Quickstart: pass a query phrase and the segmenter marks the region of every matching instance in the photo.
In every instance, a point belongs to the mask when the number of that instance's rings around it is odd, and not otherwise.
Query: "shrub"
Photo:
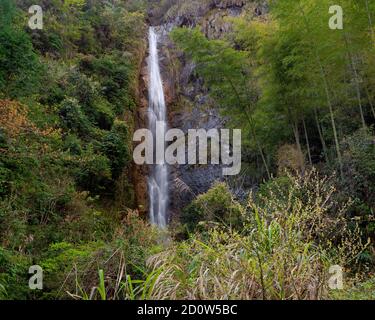
[[[181,218],[181,222],[185,224],[190,231],[194,231],[201,222],[218,222],[235,226],[238,226],[241,220],[242,207],[237,202],[233,200],[233,197],[228,187],[225,183],[217,183],[206,193],[199,196],[185,209]]]
[[[285,170],[282,175],[278,177],[274,178],[271,179],[263,183],[259,186],[259,189],[256,196],[259,198],[266,199],[269,197],[277,197],[283,201],[287,201],[287,198],[289,194],[289,190],[292,186],[292,180],[290,179],[290,175],[286,174]]]
[[[80,161],[79,166],[74,168],[76,180],[79,186],[85,190],[91,191],[95,194],[101,194],[112,182],[111,167],[109,159],[104,155],[92,153],[94,152],[89,147],[81,157]]]
[[[9,138],[15,139],[21,134],[39,133],[36,127],[29,119],[27,107],[16,101],[10,100],[0,100],[0,126],[5,135]],[[3,142],[5,140],[5,136],[3,134]]]
[[[11,13],[8,21],[0,20],[0,91],[7,97],[24,97],[36,92],[39,87],[40,76],[43,71],[43,67],[39,62],[38,58],[34,50],[29,36],[20,28],[14,24],[14,18],[15,10],[10,10],[10,6],[4,10]]]
[[[338,179],[337,184],[339,192],[336,199],[340,201],[349,197],[353,198],[353,203],[350,209],[350,217],[358,220],[364,232],[365,238],[370,237],[375,241],[375,182],[375,137],[371,129],[361,129],[345,139],[341,145],[343,152],[343,160],[344,174],[343,179]]]
[[[83,153],[82,142],[76,135],[72,134],[69,134],[65,137],[64,142],[64,150],[68,151],[70,154],[78,156],[82,154]]]
[[[98,83],[94,82],[85,75],[76,70],[72,71],[67,78],[67,91],[68,95],[74,97],[82,107],[83,111],[92,124],[97,126],[102,129],[110,129],[114,120],[114,116],[111,105],[100,95]]]
[[[81,67],[83,71],[94,77],[101,84],[101,92],[104,96],[114,107],[115,115],[121,115],[125,108],[128,110],[134,110],[135,104],[131,91],[130,85],[133,74],[133,69],[129,61],[124,57],[117,54],[112,55],[106,55],[100,58],[94,59],[85,59],[81,61]]]
[[[84,138],[88,138],[92,131],[91,123],[83,111],[77,100],[70,98],[66,98],[61,104],[59,109],[59,113],[61,120],[62,125],[65,130],[70,130],[75,133]]]
[[[375,278],[374,276],[369,279],[365,281],[361,281],[346,287],[344,290],[339,290],[332,293],[330,298],[337,300],[375,300]]]
[[[102,289],[106,292],[102,292],[109,299],[128,299],[129,293],[126,283],[128,278],[142,280],[147,278],[146,258],[160,251],[157,241],[157,231],[140,219],[136,212],[128,212],[120,227],[112,234],[112,239],[104,243],[100,241],[91,242],[81,245],[64,242],[52,244],[45,254],[41,265],[46,272],[46,288],[49,292],[47,297],[59,298],[90,299],[96,299],[95,291],[98,283],[98,270],[103,270]]]
[[[10,185],[12,171],[7,168],[4,165],[2,161],[0,161],[0,199],[9,194],[10,190]]]
[[[39,91],[39,102],[44,105],[52,106],[59,105],[66,97],[65,83],[66,81],[66,75],[69,71],[69,68],[66,64],[59,61],[45,59],[44,61],[47,70],[41,80],[42,85]]]
[[[343,152],[343,158],[346,184],[349,189],[350,194],[355,194],[362,199],[366,203],[375,205],[375,183],[374,185],[375,177],[375,137],[370,129],[361,129],[344,140],[342,144]]]
[[[117,120],[114,125],[111,131],[106,134],[103,140],[102,145],[102,151],[108,158],[111,161],[112,177],[115,178],[119,177],[126,164],[130,161],[131,157],[129,149],[126,143],[129,139],[128,129],[125,122],[119,121]]]
[[[27,297],[31,298],[30,291],[28,285],[29,280],[28,269],[32,264],[30,258],[14,251],[9,251],[4,249],[0,246],[0,300],[5,299],[13,300],[14,299],[24,299]]]
[[[44,286],[47,293],[45,298],[52,297],[56,299],[62,296],[66,296],[66,292],[59,290],[66,277],[71,275],[75,275],[75,269],[77,265],[81,266],[89,263],[92,258],[105,247],[104,242],[98,241],[75,246],[74,244],[63,242],[55,243],[50,245],[48,250],[45,254],[45,258],[41,262],[41,266],[44,271],[46,280]],[[70,286],[74,286],[74,279],[73,283],[69,283]]]
[[[286,171],[301,172],[304,170],[305,164],[304,155],[298,150],[297,146],[287,144],[280,147],[277,153],[277,161],[278,171],[281,175]]]
[[[0,239],[1,247],[14,250],[23,250],[26,242],[28,225],[27,222],[29,210],[19,205],[18,206],[10,200],[4,200],[0,201],[0,228],[1,234]]]

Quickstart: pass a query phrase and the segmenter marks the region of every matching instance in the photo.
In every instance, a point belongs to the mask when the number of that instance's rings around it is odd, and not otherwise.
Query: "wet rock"
[[[146,51],[142,53],[144,58],[140,69],[141,69],[139,76],[138,102],[137,100],[138,107],[135,120],[135,130],[140,129],[147,128],[148,126],[147,114],[148,104],[148,71],[146,58]],[[148,210],[148,195],[147,186],[148,168],[146,165],[142,166],[136,165],[134,162],[131,172],[132,172],[133,182],[135,193],[135,201],[138,209],[141,215],[145,215]]]
[[[213,39],[222,38],[227,32],[231,31],[231,25],[226,18],[240,15],[246,6],[248,12],[253,12],[253,16],[265,13],[267,9],[266,2],[262,3],[242,0],[206,0],[176,1],[171,0],[169,8],[164,8],[165,12],[158,20],[153,18],[152,23],[158,22],[156,29],[159,40],[159,46],[160,65],[167,104],[169,124],[169,128],[179,128],[187,134],[188,130],[201,128],[208,130],[214,128],[219,129],[225,127],[226,119],[221,116],[218,109],[211,100],[204,85],[204,81],[195,74],[195,64],[187,59],[182,53],[177,51],[169,37],[171,30],[176,27],[192,27],[199,26],[208,38]],[[192,199],[198,195],[206,192],[215,181],[226,179],[222,175],[222,165],[177,165],[170,168],[170,216],[178,215],[185,206],[190,203]],[[241,188],[235,192],[241,195]]]

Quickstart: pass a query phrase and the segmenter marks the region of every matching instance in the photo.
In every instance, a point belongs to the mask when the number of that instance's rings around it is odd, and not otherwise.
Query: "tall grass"
[[[127,273],[129,266],[124,255],[120,259],[117,273],[113,272],[114,264],[108,270],[112,272],[105,278],[103,271],[99,271],[98,285],[93,287],[90,295],[85,293],[80,296],[84,299],[126,299],[130,300],[143,299],[218,299],[323,299],[333,297],[328,286],[330,265],[340,265],[349,276],[351,268],[366,247],[357,226],[347,216],[349,203],[339,203],[335,199],[335,190],[332,178],[321,177],[313,170],[301,176],[288,176],[275,180],[260,189],[256,197],[250,193],[247,203],[241,204],[232,199],[235,205],[241,207],[236,211],[240,216],[236,225],[225,223],[214,223],[207,221],[207,226],[184,241],[175,241],[163,242],[163,249],[148,257],[146,268],[132,266],[134,277]],[[212,209],[209,202],[204,207],[204,212]],[[146,233],[147,228],[143,223],[141,228],[135,228]],[[215,190],[222,193],[222,188],[213,188],[210,194]],[[111,259],[120,253],[112,253]],[[212,207],[217,208],[217,202]]]
[[[288,176],[289,185],[276,183],[256,199],[251,195],[243,211],[243,225],[241,229],[221,226],[212,227],[206,234],[196,234],[185,242],[177,243],[167,250],[149,259],[149,266],[161,271],[151,295],[152,299],[320,299],[328,297],[328,270],[331,265],[338,264],[346,268],[355,260],[365,247],[362,243],[358,228],[350,229],[345,217],[347,205],[334,203],[334,191],[329,178],[320,178],[314,170],[303,177]]]

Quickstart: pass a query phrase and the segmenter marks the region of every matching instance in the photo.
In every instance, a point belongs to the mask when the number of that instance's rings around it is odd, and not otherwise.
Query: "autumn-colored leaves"
[[[26,106],[17,101],[5,99],[0,101],[0,130],[5,132],[5,133],[8,138],[15,139],[20,135],[25,134],[32,134],[42,136],[46,136],[50,134],[54,131],[52,128],[44,129],[39,128],[29,119],[28,115],[28,111]]]
[[[28,132],[33,131],[37,128],[30,122],[27,116],[27,111],[25,107],[20,103],[16,101],[8,100],[0,100],[0,127],[5,131],[6,135],[10,138],[14,138],[23,132]]]

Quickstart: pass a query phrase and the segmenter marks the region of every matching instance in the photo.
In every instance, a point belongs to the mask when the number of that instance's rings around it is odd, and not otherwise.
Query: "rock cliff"
[[[223,38],[231,29],[231,24],[224,18],[248,14],[259,15],[264,13],[267,9],[266,4],[248,0],[196,0],[186,1],[170,0],[168,1],[160,1],[149,12],[149,20],[151,25],[155,26],[159,37],[159,51],[162,76],[168,111],[169,127],[182,129],[186,134],[189,129],[196,129],[200,128],[208,130],[212,128],[220,129],[225,126],[226,120],[219,113],[218,109],[209,97],[207,90],[204,86],[204,80],[196,76],[194,63],[188,60],[182,53],[177,51],[168,34],[176,27],[199,27],[206,36],[211,39]],[[170,183],[170,217],[176,216],[196,195],[206,192],[215,181],[224,179],[221,165],[198,165],[194,166],[188,165],[182,165],[171,168]],[[147,90],[142,89],[142,106],[140,113],[141,123],[145,123],[145,111],[147,107]],[[142,73],[143,83],[147,83],[147,68]],[[138,191],[144,190],[145,186]]]

